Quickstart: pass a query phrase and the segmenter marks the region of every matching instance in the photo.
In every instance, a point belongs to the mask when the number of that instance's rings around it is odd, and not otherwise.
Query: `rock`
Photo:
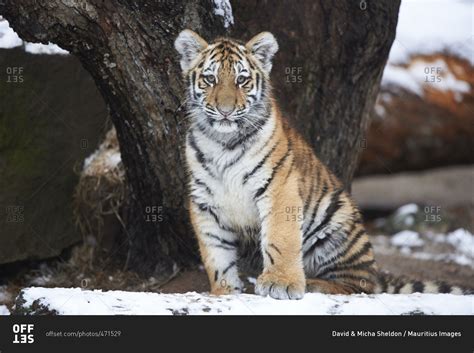
[[[354,180],[352,187],[352,195],[359,206],[366,214],[377,213],[381,216],[388,216],[396,209],[404,205],[414,203],[418,205],[418,210],[413,224],[402,224],[412,219],[411,214],[405,214],[403,218],[391,217],[386,221],[388,228],[382,230],[391,234],[400,230],[409,229],[420,231],[426,228],[442,232],[458,228],[463,228],[473,231],[472,221],[474,214],[474,204],[472,200],[472,193],[466,191],[472,189],[472,184],[474,168],[470,166],[454,166],[419,172],[408,172],[389,175],[377,175],[361,177]]]
[[[407,64],[399,66],[387,66],[385,70],[395,70],[394,79],[383,81],[366,138],[362,144],[363,151],[356,175],[390,174],[402,171],[419,170],[430,168],[460,164],[470,164],[474,163],[474,99],[474,67],[465,60],[445,54],[438,54],[413,56]]]
[[[91,78],[82,67],[77,59],[69,55],[31,55],[19,49],[0,50],[0,67],[7,68],[0,81],[0,94],[3,102],[0,107],[0,264],[30,259],[41,259],[58,256],[62,250],[81,240],[79,233],[75,229],[72,216],[72,194],[79,178],[73,167],[81,166],[85,157],[93,151],[103,130],[107,115],[104,104]]]

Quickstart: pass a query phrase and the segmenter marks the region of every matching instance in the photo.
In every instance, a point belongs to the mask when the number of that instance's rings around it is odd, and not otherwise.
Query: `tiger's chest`
[[[192,195],[195,198],[211,207],[221,223],[236,229],[259,228],[259,214],[255,198],[255,182],[244,182],[245,176],[252,167],[253,160],[251,160],[245,155],[238,151],[225,153],[212,153],[212,150],[206,150],[206,145],[200,145],[202,150],[207,152],[198,162],[195,157],[195,151],[189,146],[187,146],[188,161],[194,180]]]
[[[236,173],[233,175],[230,173],[223,175],[222,179],[217,182],[215,187],[216,191],[213,199],[213,203],[224,221],[231,226],[240,228],[253,227],[257,227],[259,222],[257,206],[254,199],[254,191],[251,185],[242,184],[243,173]]]

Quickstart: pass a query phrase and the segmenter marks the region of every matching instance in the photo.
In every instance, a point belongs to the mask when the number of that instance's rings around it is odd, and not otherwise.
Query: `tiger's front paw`
[[[305,292],[305,278],[290,278],[290,276],[269,272],[261,274],[258,278],[255,288],[255,293],[262,296],[270,295],[273,299],[302,299]]]

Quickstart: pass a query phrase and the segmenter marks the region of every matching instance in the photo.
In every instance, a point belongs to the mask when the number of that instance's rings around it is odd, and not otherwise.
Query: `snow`
[[[101,165],[104,167],[104,170],[110,170],[116,168],[121,161],[121,153],[114,150],[110,150],[98,149],[92,154],[84,160],[84,170],[91,166],[93,162],[96,162],[100,160]]]
[[[397,216],[404,216],[417,213],[419,209],[418,205],[413,203],[412,203],[401,206],[396,211]]]
[[[92,154],[85,158],[83,168],[85,170],[91,166],[93,160],[98,157],[99,151],[100,150],[97,150],[92,153]]]
[[[447,243],[454,247],[458,253],[462,254],[471,259],[474,260],[474,235],[468,231],[464,229],[460,228],[446,235],[444,234],[436,234],[431,236],[435,242],[440,243]]]
[[[232,8],[229,0],[214,0],[214,14],[218,16],[222,16],[224,19],[224,27],[228,29],[229,26],[234,24],[234,20],[232,10]]]
[[[422,88],[419,82],[412,76],[410,72],[403,67],[394,66],[388,63],[384,70],[382,81],[383,86],[390,86],[401,87],[419,96],[422,96],[423,92]]]
[[[428,232],[422,235],[414,231],[406,230],[397,233],[391,237],[384,235],[379,235],[372,238],[373,242],[376,247],[375,252],[379,254],[391,254],[398,252],[405,256],[422,260],[449,262],[455,263],[462,266],[467,266],[474,269],[474,235],[464,229],[458,229],[447,234],[436,234]],[[449,245],[449,250],[442,246],[445,244]]]
[[[46,288],[33,287],[24,289],[20,292],[26,302],[21,306],[29,307],[35,300],[62,315],[370,315],[400,315],[421,312],[428,315],[473,315],[473,295],[466,296],[447,294],[421,294],[417,293],[406,295],[399,294],[393,295],[386,294],[372,295],[326,295],[315,293],[306,294],[302,300],[294,301],[281,301],[249,294],[222,296],[218,297],[192,292],[181,294],[164,294],[141,292],[109,291],[105,292],[98,290],[91,291],[78,288]]]
[[[414,54],[431,54],[437,52],[447,51],[455,55],[466,59],[474,65],[472,31],[473,21],[472,17],[473,9],[472,1],[460,0],[403,0],[401,3],[395,41],[390,51],[389,62],[393,64],[399,64],[407,62],[410,56]]]
[[[4,49],[8,49],[20,46],[24,43],[23,42],[19,37],[16,32],[14,32],[12,28],[9,25],[8,21],[4,20],[3,21],[0,16],[0,48]]]
[[[375,108],[375,111],[379,117],[385,117],[386,113],[386,109],[381,105],[380,104],[376,104],[374,108]]]
[[[466,93],[470,91],[470,86],[466,81],[458,80],[450,70],[445,61],[441,59],[439,59],[429,64],[434,67],[440,70],[442,77],[440,77],[440,81],[435,83],[438,90],[445,91],[449,91]],[[426,65],[423,65],[422,62],[416,62],[415,64],[410,66],[410,70],[414,74],[418,75],[418,80],[426,80],[426,75],[423,71],[426,69]]]
[[[7,288],[5,285],[1,285],[3,286],[0,286],[0,316],[9,315],[10,313],[6,305],[2,305],[7,302],[8,302],[12,299],[10,294],[8,293]]]
[[[472,16],[473,6],[472,1],[454,0],[403,0],[400,9],[396,35],[382,79],[382,85],[400,87],[419,96],[423,96],[423,92],[426,87],[442,91],[452,91],[457,102],[462,99],[462,93],[470,92],[470,86],[467,82],[460,80],[452,73],[444,60],[426,61],[420,60],[410,63],[410,58],[416,55],[430,55],[440,53],[447,53],[467,60],[474,66],[474,49],[472,33],[473,20]],[[430,73],[425,71],[432,67],[439,69],[439,72]],[[434,77],[435,82],[429,82]]]
[[[448,66],[445,61],[441,59],[433,61],[416,60],[407,67],[395,66],[389,62],[384,71],[383,78],[383,85],[390,86],[401,87],[419,96],[422,96],[425,88],[430,88],[445,92],[450,91],[455,93],[456,97],[460,97],[459,94],[470,92],[470,86],[467,82],[457,79]]]
[[[115,152],[111,154],[110,154],[107,159],[107,164],[109,168],[115,168],[121,161],[121,155],[119,152]]]
[[[9,22],[0,16],[0,49],[8,49],[24,45],[24,48],[26,52],[34,54],[47,54],[52,55],[54,54],[65,55],[69,54],[69,52],[52,43],[45,44],[37,43],[24,42],[13,29],[9,26]]]
[[[8,309],[5,305],[0,305],[0,316],[3,316],[10,315],[10,311]]]
[[[391,244],[398,247],[409,247],[407,248],[423,246],[424,242],[420,237],[418,233],[413,231],[407,230],[405,230],[398,233],[397,233],[391,237]]]
[[[65,55],[69,54],[69,52],[61,48],[57,45],[49,42],[48,44],[34,43],[25,42],[25,51],[29,53],[36,54],[46,54],[50,55],[54,54]]]
[[[414,225],[415,221],[415,216],[419,209],[419,208],[416,204],[412,203],[399,207],[395,213],[395,216],[397,220],[403,222],[404,226],[410,227]]]
[[[84,160],[83,171],[85,175],[93,176],[102,175],[113,170],[119,170],[118,167],[121,161],[121,156],[118,144],[115,128],[111,128],[107,133],[104,140],[95,151]]]
[[[448,234],[446,238],[447,242],[454,246],[459,251],[473,258],[474,258],[474,235],[468,231],[463,229],[457,229],[457,230]]]

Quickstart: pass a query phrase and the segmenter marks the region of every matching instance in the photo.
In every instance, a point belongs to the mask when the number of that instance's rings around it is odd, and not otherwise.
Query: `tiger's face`
[[[175,47],[181,57],[180,62],[184,77],[188,85],[187,98],[188,110],[194,122],[203,128],[224,134],[248,132],[261,126],[266,116],[270,86],[269,81],[269,76],[272,64],[271,59],[278,49],[278,45],[273,35],[268,32],[262,32],[250,40],[246,45],[230,39],[219,39],[210,45],[192,30],[185,30],[180,33],[175,42]]]

